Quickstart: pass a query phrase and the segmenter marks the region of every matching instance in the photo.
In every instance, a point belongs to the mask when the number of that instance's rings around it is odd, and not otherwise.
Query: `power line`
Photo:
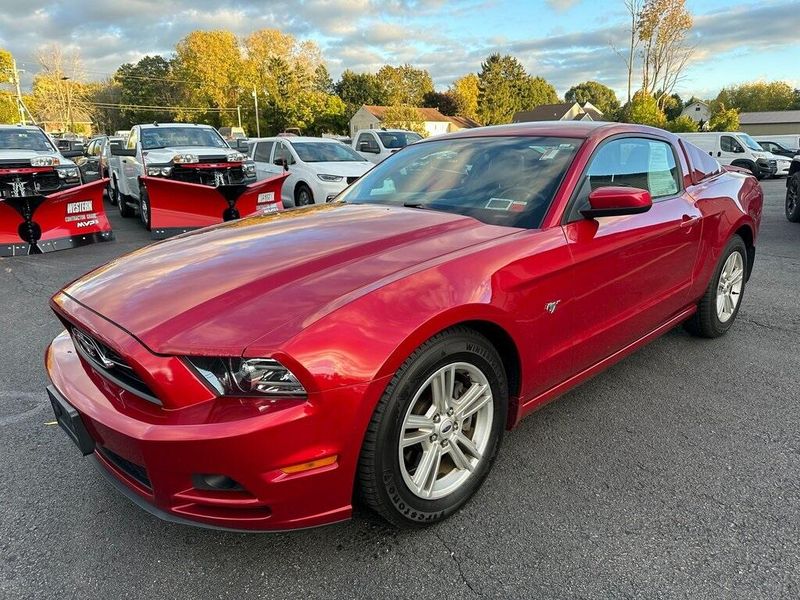
[[[121,103],[97,102],[86,102],[90,105],[101,108],[114,108],[140,110],[171,110],[176,111],[178,110],[204,112],[234,112],[238,110],[237,106],[232,108],[224,107],[220,107],[178,106],[141,105]]]

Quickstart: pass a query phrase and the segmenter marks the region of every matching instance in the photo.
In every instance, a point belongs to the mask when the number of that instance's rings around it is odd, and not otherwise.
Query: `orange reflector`
[[[281,468],[281,471],[286,474],[293,474],[310,470],[325,466],[333,465],[337,460],[338,456],[336,455],[331,456],[303,463]]]

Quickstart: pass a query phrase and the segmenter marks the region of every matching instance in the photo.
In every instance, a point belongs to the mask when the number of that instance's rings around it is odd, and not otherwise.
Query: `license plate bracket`
[[[46,390],[57,421],[60,427],[75,444],[84,456],[90,455],[94,452],[95,443],[86,428],[77,410],[52,386],[48,386]]]

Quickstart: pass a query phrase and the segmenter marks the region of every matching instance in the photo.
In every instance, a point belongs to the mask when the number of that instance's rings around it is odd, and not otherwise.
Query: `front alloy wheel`
[[[502,360],[493,345],[483,335],[464,327],[455,327],[434,336],[414,352],[393,377],[376,408],[366,434],[359,462],[359,481],[361,496],[368,505],[392,523],[402,526],[416,526],[440,521],[459,509],[477,490],[488,473],[498,450],[505,425],[508,399],[508,384]]]

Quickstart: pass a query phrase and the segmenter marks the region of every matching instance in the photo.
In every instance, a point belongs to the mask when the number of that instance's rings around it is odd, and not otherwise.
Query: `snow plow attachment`
[[[96,242],[113,240],[113,234],[103,204],[103,191],[108,180],[103,179],[49,195],[14,196],[0,199],[0,256],[11,256],[43,253],[72,248]]]
[[[154,177],[143,177],[150,203],[151,217],[151,231],[154,239],[162,239],[184,232],[252,215],[279,211],[283,209],[281,198],[281,187],[288,174],[283,174],[249,184],[225,184],[214,187]]]

